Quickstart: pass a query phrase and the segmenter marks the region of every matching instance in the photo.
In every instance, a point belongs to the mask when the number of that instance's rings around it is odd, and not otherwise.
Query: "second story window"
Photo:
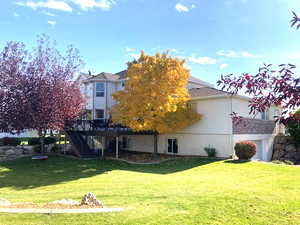
[[[104,83],[100,82],[97,82],[96,85],[96,97],[104,97],[104,92],[105,90]]]

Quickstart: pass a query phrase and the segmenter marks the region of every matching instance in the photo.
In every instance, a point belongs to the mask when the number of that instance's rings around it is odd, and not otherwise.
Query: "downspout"
[[[92,82],[92,94],[93,98],[92,96],[92,103],[93,101],[92,106],[92,120],[95,120],[95,82]]]
[[[230,143],[232,154],[232,159],[235,155],[234,147],[233,134],[233,122],[231,117],[231,128],[230,139]],[[230,115],[234,114],[233,113],[233,99],[231,95],[230,97]]]

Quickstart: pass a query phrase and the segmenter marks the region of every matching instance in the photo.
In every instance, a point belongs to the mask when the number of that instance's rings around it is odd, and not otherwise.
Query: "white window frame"
[[[95,96],[98,97],[105,97],[105,83],[103,82],[96,82],[95,85]],[[101,83],[102,87],[97,87],[97,85],[100,85]]]

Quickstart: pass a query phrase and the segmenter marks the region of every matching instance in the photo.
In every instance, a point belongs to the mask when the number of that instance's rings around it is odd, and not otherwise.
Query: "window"
[[[122,87],[126,86],[125,85],[125,82],[124,81],[121,83]]]
[[[178,152],[178,146],[177,139],[169,139],[167,140],[168,148],[168,153],[172,153],[177,154]]]
[[[104,97],[104,89],[105,91],[104,83],[102,83],[98,82],[97,84],[96,82],[96,97]]]
[[[96,109],[96,112],[95,119],[104,119],[104,110],[102,109]]]
[[[269,120],[269,110],[265,110],[267,111],[261,112],[261,119],[264,120]]]
[[[125,136],[123,136],[122,141],[122,147],[123,149],[127,149],[131,147],[131,139],[129,137]]]

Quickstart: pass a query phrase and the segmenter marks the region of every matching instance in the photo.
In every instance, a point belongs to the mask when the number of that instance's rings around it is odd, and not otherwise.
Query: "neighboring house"
[[[248,140],[254,141],[257,145],[257,153],[254,158],[261,160],[269,161],[271,157],[273,138],[280,130],[279,126],[275,124],[275,117],[280,114],[280,109],[272,106],[268,111],[255,116],[249,115],[248,98],[236,95],[233,96],[226,92],[216,89],[210,84],[194,77],[190,77],[188,87],[191,97],[189,105],[194,110],[203,115],[202,120],[184,129],[172,134],[165,134],[159,135],[158,148],[158,152],[164,154],[193,155],[206,156],[204,148],[210,146],[216,148],[218,157],[231,157],[234,153],[234,146],[237,141]],[[88,100],[87,109],[87,115],[85,119],[92,120],[99,120],[110,119],[109,108],[116,103],[112,98],[112,94],[117,91],[122,90],[126,81],[126,70],[115,74],[105,73],[101,73],[97,75],[85,74],[81,74],[78,79],[81,83],[82,92],[86,95]],[[153,152],[153,135],[132,135],[121,135],[120,140],[122,149],[131,151],[148,152]],[[244,118],[241,123],[237,123],[233,122],[231,116],[234,111]]]
[[[18,138],[23,137],[38,137],[38,132],[36,131],[26,131],[24,132],[23,132],[19,134],[4,133],[0,133],[0,138],[7,137],[14,137]]]

